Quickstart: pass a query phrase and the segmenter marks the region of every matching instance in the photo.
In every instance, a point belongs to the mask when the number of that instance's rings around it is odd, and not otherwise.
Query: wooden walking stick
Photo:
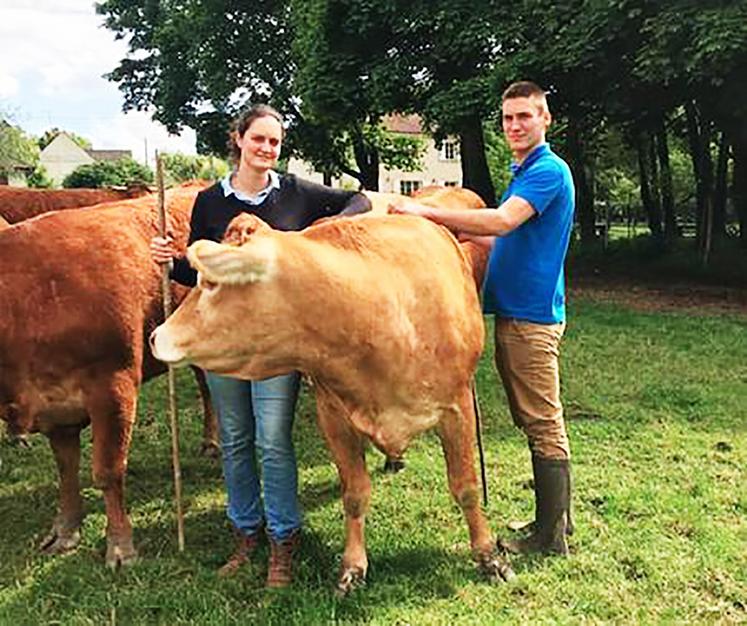
[[[176,509],[178,548],[180,552],[184,552],[184,524],[181,497],[182,490],[181,473],[179,454],[179,440],[174,368],[168,364],[168,388],[170,423],[172,451],[172,462],[174,482],[174,493]],[[162,161],[160,153],[156,152],[156,173],[158,198],[159,233],[161,237],[167,237],[167,223]],[[171,293],[168,264],[162,264],[162,287],[164,318],[168,318],[172,311]]]

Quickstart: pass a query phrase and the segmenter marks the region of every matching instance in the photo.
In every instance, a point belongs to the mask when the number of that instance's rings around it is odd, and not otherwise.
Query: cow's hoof
[[[14,446],[26,449],[30,449],[31,445],[28,436],[25,434],[7,434],[9,445]]]
[[[77,548],[80,542],[80,533],[78,528],[67,529],[54,525],[50,531],[42,541],[39,547],[40,551],[47,555],[57,555],[69,552]]]
[[[484,555],[480,555],[477,560],[478,568],[482,575],[486,577],[491,583],[502,582],[500,581],[510,582],[516,579],[517,577],[507,560],[496,551]]]
[[[405,469],[405,462],[403,458],[399,457],[387,457],[383,466],[383,473],[395,474]]]
[[[216,459],[220,457],[220,447],[218,443],[214,441],[202,441],[200,448],[200,455],[212,459]]]
[[[131,541],[127,541],[108,545],[106,555],[106,564],[108,568],[115,570],[132,565],[137,561],[138,557],[137,553]]]
[[[335,589],[335,595],[339,598],[346,596],[351,592],[365,584],[366,571],[359,567],[349,567],[342,570]]]

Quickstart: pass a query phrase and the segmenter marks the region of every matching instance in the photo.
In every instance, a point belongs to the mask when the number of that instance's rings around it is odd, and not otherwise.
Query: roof
[[[115,161],[124,158],[132,158],[132,154],[131,150],[103,149],[89,149],[85,151],[96,161]]]
[[[387,131],[405,134],[423,134],[423,129],[421,120],[419,116],[414,114],[410,115],[404,115],[394,114],[383,117],[383,122],[384,126]]]

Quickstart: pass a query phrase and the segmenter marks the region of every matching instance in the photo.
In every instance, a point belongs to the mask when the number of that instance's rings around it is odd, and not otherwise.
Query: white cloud
[[[153,166],[155,150],[163,152],[181,152],[187,154],[195,154],[195,132],[188,129],[179,136],[169,135],[165,127],[151,120],[147,113],[134,111],[126,114],[122,114],[109,122],[98,122],[92,126],[92,135],[99,138],[94,144],[93,148],[102,149],[131,149],[134,159],[144,162],[147,143],[148,163]]]
[[[96,15],[93,2],[88,0],[2,0],[0,11],[0,59],[12,59],[12,65],[0,63],[0,110],[16,110],[15,122],[30,133],[39,134],[51,127],[57,127],[77,133],[89,139],[95,148],[129,148],[138,160],[144,160],[144,145],[146,137],[151,158],[154,149],[195,153],[194,132],[185,132],[181,138],[169,136],[161,125],[153,123],[143,112],[121,113],[123,98],[116,84],[103,79],[103,74],[112,71],[127,54],[127,45],[114,39],[114,34],[102,26],[103,16]]]
[[[0,66],[0,98],[6,98],[14,96],[18,93],[18,80],[1,65]]]

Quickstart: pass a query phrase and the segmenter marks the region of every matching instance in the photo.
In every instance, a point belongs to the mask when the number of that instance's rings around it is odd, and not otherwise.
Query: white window
[[[422,187],[422,182],[419,180],[400,180],[400,193],[404,195],[411,195]]]
[[[447,161],[455,161],[459,159],[459,143],[456,141],[444,141],[441,148],[441,159]]]

